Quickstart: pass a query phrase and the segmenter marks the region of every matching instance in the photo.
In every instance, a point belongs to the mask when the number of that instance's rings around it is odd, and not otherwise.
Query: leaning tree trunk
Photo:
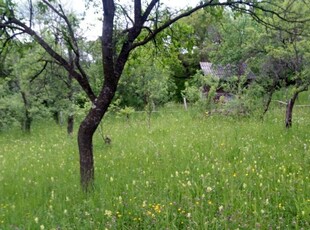
[[[262,116],[263,118],[265,114],[266,114],[269,109],[272,98],[272,94],[269,94],[266,102],[264,106],[264,110]]]
[[[286,128],[290,128],[292,125],[292,120],[293,108],[298,95],[298,91],[297,93],[296,91],[291,99],[290,98],[287,104],[286,111],[286,115],[285,124]]]
[[[261,118],[262,120],[269,109],[272,99],[272,98],[274,91],[274,86],[271,91],[270,89],[269,92],[267,94],[267,100],[264,106],[264,110],[261,116]]]
[[[94,183],[94,171],[93,148],[92,140],[95,132],[100,123],[100,122],[108,108],[114,96],[116,89],[116,85],[110,86],[105,85],[102,91],[98,97],[93,103],[93,105],[89,112],[85,118],[82,122],[79,128],[78,135],[78,141],[80,160],[80,165],[81,185],[84,191],[88,191],[92,190]]]

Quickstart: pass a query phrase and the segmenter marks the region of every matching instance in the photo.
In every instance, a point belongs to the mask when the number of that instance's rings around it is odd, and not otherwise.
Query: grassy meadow
[[[110,136],[113,142],[109,145],[104,143],[99,132],[95,136],[94,144],[95,162],[95,190],[89,194],[84,194],[79,187],[79,162],[75,135],[71,138],[66,135],[66,128],[58,126],[51,121],[35,123],[31,135],[27,135],[18,130],[13,130],[0,134],[0,229],[151,229],[310,229],[310,185],[309,181],[310,163],[310,108],[296,107],[294,111],[293,126],[289,131],[284,128],[284,108],[277,108],[267,113],[264,123],[256,118],[236,118],[219,115],[210,116],[190,110],[186,112],[182,108],[168,107],[153,115],[150,128],[144,113],[133,114],[131,118],[107,116],[102,125],[104,134]]]

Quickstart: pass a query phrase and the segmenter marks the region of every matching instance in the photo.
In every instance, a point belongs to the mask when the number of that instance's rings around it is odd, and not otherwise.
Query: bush
[[[16,94],[5,98],[1,98],[0,101],[0,118],[1,116],[0,123],[0,131],[6,130],[12,127],[13,126],[17,126],[21,124],[23,119],[23,105],[21,101]]]

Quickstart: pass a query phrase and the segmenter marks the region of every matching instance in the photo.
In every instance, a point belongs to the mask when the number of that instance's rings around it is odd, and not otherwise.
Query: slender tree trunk
[[[60,111],[54,111],[53,114],[53,118],[57,125],[60,125],[59,112]]]
[[[290,128],[292,125],[292,119],[293,109],[296,99],[298,95],[298,91],[297,93],[296,91],[291,99],[290,98],[287,104],[286,111],[286,115],[285,124],[286,128]]]
[[[70,136],[72,136],[73,132],[74,122],[74,115],[73,111],[69,111],[69,114],[67,118],[67,134]],[[69,100],[72,105],[73,103],[73,96],[72,81],[72,77],[70,74],[68,77],[68,89],[69,87],[68,100]]]
[[[269,91],[267,95],[267,100],[264,106],[264,110],[261,116],[261,118],[262,120],[269,109],[272,98],[274,91],[274,89],[273,89]]]
[[[30,133],[31,129],[32,119],[28,110],[26,111],[25,112],[25,116],[24,127],[24,131]]]
[[[25,115],[24,120],[22,126],[23,124],[23,130],[26,132],[30,133],[31,130],[32,118],[30,114],[29,107],[30,109],[30,104],[27,97],[26,93],[23,91],[21,91],[22,99],[23,97],[24,109],[25,109],[24,114]]]
[[[72,136],[73,132],[74,122],[74,116],[75,115],[72,114],[68,115],[67,124],[67,131],[68,135]]]
[[[54,111],[53,114],[53,118],[56,124],[60,126],[62,126],[64,122],[63,119],[63,112],[61,111]]]
[[[69,114],[67,120],[67,134],[70,136],[72,136],[73,132],[74,122],[74,118],[73,111],[69,111]],[[72,83],[73,77],[70,71],[68,74],[68,79],[67,84],[69,92],[68,93],[68,99],[71,105],[72,103],[73,105],[73,88]],[[74,66],[74,61],[73,57],[72,50],[68,49],[69,59],[69,63],[70,61],[71,66]]]

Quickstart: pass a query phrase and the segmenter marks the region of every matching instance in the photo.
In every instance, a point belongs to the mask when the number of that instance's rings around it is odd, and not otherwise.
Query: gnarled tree
[[[259,16],[265,14],[271,14],[282,20],[294,20],[294,18],[288,18],[283,16],[289,14],[291,5],[295,1],[288,1],[279,5],[275,4],[274,1],[244,0],[229,0],[225,1],[213,0],[208,0],[202,1],[195,7],[172,12],[162,4],[160,0],[151,0],[145,1],[137,0],[131,1],[132,6],[127,7],[114,0],[101,0],[102,12],[102,26],[101,45],[103,76],[104,80],[100,92],[96,95],[90,84],[89,77],[81,64],[81,51],[74,31],[70,20],[62,6],[57,1],[45,0],[39,1],[41,7],[47,8],[53,12],[62,19],[63,27],[66,32],[66,37],[74,56],[74,63],[70,62],[67,57],[56,50],[33,25],[34,12],[30,11],[28,21],[24,18],[20,17],[16,10],[16,6],[9,0],[1,0],[0,12],[1,16],[0,27],[3,34],[13,34],[21,32],[30,36],[35,40],[56,60],[58,64],[64,67],[68,72],[80,85],[92,103],[92,106],[87,115],[81,123],[78,132],[78,140],[80,160],[81,185],[87,191],[92,187],[94,179],[94,171],[93,148],[92,140],[93,135],[106,112],[114,96],[122,73],[131,51],[150,42],[161,32],[180,19],[190,15],[199,10],[206,7],[213,8],[220,11],[229,6],[233,10],[249,14],[256,20],[266,25],[272,25]],[[122,14],[123,21],[118,17]]]

